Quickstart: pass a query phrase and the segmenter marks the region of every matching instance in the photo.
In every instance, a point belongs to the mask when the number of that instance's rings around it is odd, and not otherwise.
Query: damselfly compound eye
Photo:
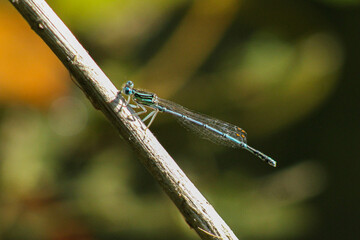
[[[126,84],[126,86],[130,88],[131,90],[134,86],[134,85],[132,81],[128,81]]]
[[[131,88],[127,87],[126,86],[123,90],[123,93],[126,95],[130,95],[132,91]]]

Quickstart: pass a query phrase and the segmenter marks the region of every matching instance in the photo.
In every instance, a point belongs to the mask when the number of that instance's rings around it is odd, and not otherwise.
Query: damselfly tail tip
[[[270,166],[275,167],[277,166],[277,162],[270,157],[260,152],[258,153],[261,153],[257,156],[265,162],[269,164]]]
[[[270,158],[269,158],[267,162],[270,166],[275,167],[277,166],[277,162],[274,160]]]
[[[270,157],[259,151],[246,144],[243,144],[242,147],[247,150],[251,152],[253,154],[258,157],[263,161],[269,164],[270,166],[275,167],[277,166],[277,162]]]

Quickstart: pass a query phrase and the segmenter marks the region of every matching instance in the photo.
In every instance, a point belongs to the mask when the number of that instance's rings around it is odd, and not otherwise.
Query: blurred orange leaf
[[[41,39],[34,33],[26,22],[16,10],[9,3],[2,3],[0,9],[0,102],[3,104],[12,104],[12,103],[29,105],[34,107],[45,108],[55,99],[65,94],[68,88],[69,81],[63,81],[70,78],[61,63]]]

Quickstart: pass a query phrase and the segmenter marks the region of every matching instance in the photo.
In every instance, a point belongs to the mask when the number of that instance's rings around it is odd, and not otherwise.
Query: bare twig
[[[128,121],[133,118],[130,111],[127,107],[123,107],[124,103],[123,99],[116,88],[96,64],[70,31],[52,10],[44,0],[9,0],[29,23],[32,28],[46,43],[63,63],[75,78],[75,80],[97,109],[101,110],[112,123],[120,133],[139,154],[143,164],[157,181],[182,213],[186,221],[199,235],[203,239],[238,239],[231,230],[208,202],[201,194],[160,144],[150,131],[143,125],[141,121]]]

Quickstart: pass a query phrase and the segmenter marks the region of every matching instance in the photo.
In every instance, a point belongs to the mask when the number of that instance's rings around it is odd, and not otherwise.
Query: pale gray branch
[[[46,43],[67,68],[77,83],[96,108],[102,111],[112,123],[123,137],[139,153],[141,161],[144,165],[173,201],[183,215],[186,221],[199,235],[203,239],[238,239],[232,231],[197,189],[153,135],[144,125],[141,121],[129,121],[132,117],[130,110],[126,107],[122,107],[124,102],[117,89],[96,64],[86,51],[65,25],[47,4],[45,1],[41,0],[9,0],[28,22],[32,28]]]

